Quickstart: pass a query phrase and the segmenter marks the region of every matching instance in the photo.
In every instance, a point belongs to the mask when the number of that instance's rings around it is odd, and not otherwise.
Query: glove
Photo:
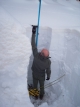
[[[36,32],[36,28],[39,26],[32,25],[32,33],[35,34]]]
[[[47,80],[51,79],[49,78],[45,79]]]

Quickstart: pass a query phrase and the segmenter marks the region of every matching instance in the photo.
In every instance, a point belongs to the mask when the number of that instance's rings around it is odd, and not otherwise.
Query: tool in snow
[[[38,97],[40,92],[39,91],[39,90],[33,88],[32,83],[30,86],[28,83],[28,87],[29,95],[36,97],[37,96]]]

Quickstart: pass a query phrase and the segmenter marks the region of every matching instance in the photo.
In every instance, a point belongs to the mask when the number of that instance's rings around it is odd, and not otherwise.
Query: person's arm
[[[37,47],[35,42],[36,32],[36,26],[33,26],[32,31],[31,43],[32,47],[33,55],[36,56],[38,52]]]
[[[46,70],[47,75],[47,79],[45,80],[49,80],[50,79],[51,71],[51,61],[49,59],[49,66]]]

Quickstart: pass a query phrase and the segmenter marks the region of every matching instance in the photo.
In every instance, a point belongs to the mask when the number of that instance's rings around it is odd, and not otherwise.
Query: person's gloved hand
[[[51,79],[49,78],[45,79],[47,80]]]
[[[36,32],[36,28],[39,26],[32,25],[32,33],[35,34]]]

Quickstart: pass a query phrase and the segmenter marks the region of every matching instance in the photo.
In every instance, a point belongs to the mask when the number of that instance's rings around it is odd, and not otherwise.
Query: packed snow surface
[[[55,82],[57,84],[50,85],[50,87],[45,88],[45,94],[43,100],[37,99],[39,100],[36,100],[29,96],[27,88],[27,84],[32,82],[32,74],[31,67],[33,58],[30,41],[31,43],[31,26],[29,25],[36,24],[37,24],[38,12],[38,7],[39,1],[37,0],[0,0],[0,107],[53,107],[80,107],[80,54],[80,2],[75,0],[42,0],[41,13],[40,24],[39,35],[38,44],[38,48],[39,52],[42,48],[46,47],[45,48],[49,49],[51,58],[51,77],[49,81],[45,81],[45,85],[49,84],[59,78],[61,78],[59,80]]]

